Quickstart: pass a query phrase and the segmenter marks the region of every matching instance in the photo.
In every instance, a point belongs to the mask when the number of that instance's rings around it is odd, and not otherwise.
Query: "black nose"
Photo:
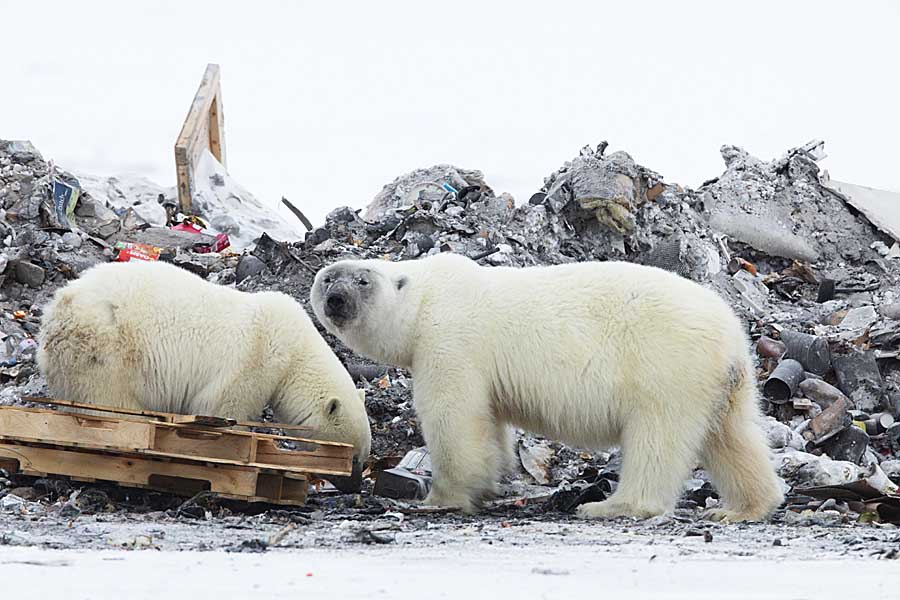
[[[346,303],[346,299],[343,294],[337,293],[333,293],[327,296],[326,302],[326,306],[330,309],[334,311],[339,311],[345,307]]]

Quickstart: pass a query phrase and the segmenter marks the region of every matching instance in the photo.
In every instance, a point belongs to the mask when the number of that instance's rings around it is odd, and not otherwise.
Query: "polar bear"
[[[349,375],[315,327],[305,310],[289,296],[275,292],[246,293],[212,283],[166,262],[134,262],[101,264],[86,271],[81,277],[57,291],[45,309],[38,338],[37,362],[54,397],[87,403],[188,414],[205,414],[245,420],[257,419],[266,404],[271,404],[277,421],[311,426],[319,439],[350,443],[355,447],[354,476],[343,482],[348,489],[358,488],[362,463],[368,456],[372,437],[363,399]]]
[[[339,261],[317,272],[310,299],[316,316],[327,329],[360,354],[412,370],[415,404],[432,457],[435,481],[426,503],[473,510],[494,491],[498,475],[511,456],[510,424],[579,447],[621,446],[624,460],[619,487],[609,499],[579,506],[581,517],[654,516],[672,509],[692,468],[701,460],[724,499],[723,507],[708,516],[718,519],[759,521],[771,513],[784,499],[761,431],[754,369],[743,327],[728,305],[715,293],[665,270],[622,262],[584,263],[518,269],[480,266],[461,255],[442,254],[402,263],[379,260]]]

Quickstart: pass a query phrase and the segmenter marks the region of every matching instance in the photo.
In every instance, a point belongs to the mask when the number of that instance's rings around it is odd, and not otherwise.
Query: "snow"
[[[534,552],[480,545],[464,550],[440,548],[417,549],[414,558],[403,548],[355,548],[340,550],[273,551],[266,554],[131,551],[86,552],[6,547],[0,549],[0,572],[6,595],[21,600],[57,597],[69,600],[92,599],[172,600],[202,598],[294,597],[355,599],[492,598],[588,598],[598,595],[622,600],[652,598],[700,600],[814,598],[818,600],[857,598],[862,584],[868,598],[889,598],[900,585],[900,571],[888,565],[859,559],[801,560],[684,558],[646,545],[639,552],[609,553],[586,547],[553,545]]]

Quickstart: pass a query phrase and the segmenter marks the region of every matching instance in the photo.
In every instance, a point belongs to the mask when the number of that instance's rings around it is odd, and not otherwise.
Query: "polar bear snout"
[[[338,327],[351,320],[356,316],[356,303],[352,295],[346,286],[334,285],[326,292],[325,299],[324,314]]]

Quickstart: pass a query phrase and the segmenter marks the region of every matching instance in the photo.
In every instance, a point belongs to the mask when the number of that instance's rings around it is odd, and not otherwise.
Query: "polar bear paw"
[[[709,520],[724,523],[734,523],[748,521],[758,521],[760,519],[746,513],[720,508],[706,510],[702,513],[702,517]]]
[[[592,519],[626,517],[632,517],[642,519],[664,514],[665,510],[656,508],[646,507],[622,501],[618,501],[614,499],[610,499],[605,501],[587,503],[579,506],[576,511],[577,517],[588,519]]]
[[[430,506],[434,506],[448,508],[456,508],[465,513],[471,514],[477,511],[477,506],[468,495],[462,493],[450,494],[437,492],[433,489],[423,501],[422,504]]]

